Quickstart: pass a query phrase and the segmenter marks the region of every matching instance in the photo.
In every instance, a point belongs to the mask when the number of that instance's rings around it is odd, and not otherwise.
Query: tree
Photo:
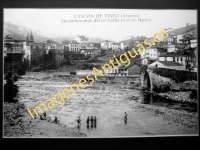
[[[4,101],[7,102],[14,102],[18,101],[13,98],[17,95],[18,91],[18,87],[15,83],[18,79],[19,78],[15,75],[16,76],[12,77],[12,72],[11,70],[6,74],[5,78],[6,80],[6,84],[4,86]]]
[[[47,40],[47,42],[46,40],[47,44],[52,43],[57,43],[55,41],[51,40]]]

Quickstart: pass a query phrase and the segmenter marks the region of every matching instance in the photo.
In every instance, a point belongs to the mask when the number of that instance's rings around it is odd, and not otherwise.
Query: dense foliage
[[[197,81],[197,74],[196,72],[192,72],[180,70],[176,70],[164,68],[154,68],[152,69],[153,73],[154,73],[167,78],[170,78],[176,82],[176,83],[183,82],[191,80],[193,80]]]
[[[7,73],[5,77],[6,83],[4,86],[4,101],[7,102],[15,102],[17,101],[13,98],[17,95],[18,91],[18,87],[15,83],[18,79],[18,78],[15,74],[13,78],[12,73],[11,71]]]

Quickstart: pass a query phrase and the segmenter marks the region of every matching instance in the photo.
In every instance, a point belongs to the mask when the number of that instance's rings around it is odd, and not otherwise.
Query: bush
[[[6,76],[5,75],[6,83],[4,86],[4,101],[7,102],[15,102],[17,101],[13,98],[17,95],[18,91],[18,87],[15,83],[18,79],[18,77],[16,76],[12,77],[12,72],[8,72]]]
[[[190,95],[190,98],[194,99],[192,98],[197,99],[197,90],[193,90]]]
[[[154,68],[152,69],[153,73],[154,73],[164,77],[169,78],[173,80],[177,83],[183,82],[191,80],[193,80],[197,81],[197,73],[195,72],[190,72],[181,70],[177,70],[164,68]]]

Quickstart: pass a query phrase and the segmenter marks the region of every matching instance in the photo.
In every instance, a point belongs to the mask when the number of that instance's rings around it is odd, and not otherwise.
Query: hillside
[[[4,37],[6,34],[10,34],[8,35],[13,38],[18,40],[22,40],[26,39],[27,33],[30,33],[31,31],[31,29],[24,27],[5,22],[4,25]],[[34,36],[36,42],[42,42],[49,39],[49,38],[46,37],[41,35],[35,31],[32,30],[32,32]]]

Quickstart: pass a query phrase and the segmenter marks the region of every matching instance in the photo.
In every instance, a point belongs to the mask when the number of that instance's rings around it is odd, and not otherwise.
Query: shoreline
[[[163,92],[149,91],[145,91],[145,93],[152,94],[154,96],[158,96],[158,97],[167,99],[178,102],[184,102],[193,104],[197,104],[197,99],[191,98],[190,99],[190,95],[192,91],[173,91]]]
[[[67,126],[59,123],[53,123],[53,121],[47,114],[47,117],[41,116],[43,117],[38,116],[38,117],[34,119],[30,118],[30,117],[23,103],[19,102],[15,103],[8,103],[4,102],[4,135],[2,135],[6,138],[13,137],[21,137],[19,138],[28,137],[34,137],[32,138],[39,137],[70,137],[68,138],[77,137],[86,137],[86,134],[75,129],[76,130],[74,130]]]
[[[155,116],[160,115],[162,115],[164,119],[168,121],[173,123],[177,123],[183,125],[184,127],[194,129],[198,131],[198,112],[188,112],[184,110],[181,111],[179,110],[167,108],[160,106],[151,105],[143,104],[138,103],[137,105],[136,103],[136,107],[147,110],[148,111],[155,113]]]
[[[25,103],[20,101],[15,104],[11,103],[4,103],[4,137],[33,137],[64,137],[69,138],[78,137],[86,137],[86,134],[77,130],[75,126],[70,127],[70,124],[55,124],[51,118],[49,113],[47,111],[47,117],[40,119],[40,116],[33,120],[25,109]],[[159,106],[144,104],[134,103],[136,107],[143,111],[144,110],[148,112],[153,112],[155,116],[158,115],[162,115],[164,119],[165,119],[171,124],[180,124],[187,128],[189,128],[198,131],[198,124],[197,117],[198,112],[190,112],[172,109]],[[40,79],[37,81],[32,81],[32,78],[28,81],[22,79],[17,82],[23,92],[24,90],[28,91],[32,91],[32,93],[27,93],[17,97],[18,99],[25,98],[30,99],[32,104],[34,97],[33,97],[34,92],[43,90],[41,95],[43,98],[44,91],[48,91],[49,89],[53,90],[53,93],[60,90],[63,86],[67,86],[70,84],[69,80],[65,81],[62,79],[60,79],[60,82],[55,82],[53,77],[51,81]],[[132,85],[128,85],[129,89],[143,90],[139,87]],[[18,115],[16,107],[19,106],[20,108],[20,112],[23,112],[22,116]],[[11,113],[11,118],[13,118],[14,122],[5,117]],[[110,83],[108,86],[122,85],[116,82],[116,84]],[[107,86],[103,83],[101,84],[97,84],[94,86]],[[127,83],[125,81],[124,86],[127,86]],[[41,84],[43,88],[39,88]],[[62,122],[61,118],[58,119]],[[150,92],[149,90],[145,92]],[[56,77],[56,81],[58,80]],[[36,104],[34,101],[34,105]]]

